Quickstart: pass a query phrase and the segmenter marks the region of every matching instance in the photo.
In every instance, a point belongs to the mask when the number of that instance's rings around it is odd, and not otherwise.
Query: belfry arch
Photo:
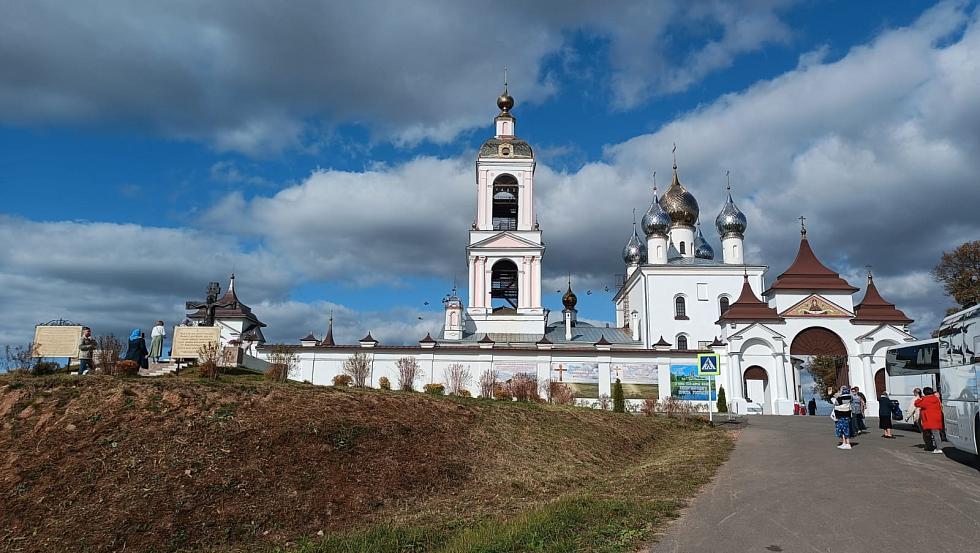
[[[517,179],[509,174],[502,174],[494,179],[492,190],[492,225],[494,230],[517,230],[518,226],[519,204],[519,187]]]
[[[518,307],[519,295],[519,279],[518,270],[516,264],[509,259],[502,259],[494,263],[491,269],[491,304],[494,311],[503,308],[508,308],[515,309]]]
[[[790,355],[795,356],[826,356],[838,359],[835,382],[835,389],[849,384],[848,354],[844,342],[837,334],[830,330],[822,327],[808,327],[800,332],[794,337],[790,347]]]

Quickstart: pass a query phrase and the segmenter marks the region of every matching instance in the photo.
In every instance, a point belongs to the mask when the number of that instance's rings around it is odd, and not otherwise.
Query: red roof
[[[759,299],[752,290],[747,275],[744,276],[743,285],[739,298],[722,314],[718,322],[725,321],[774,321],[781,322],[783,320],[775,309],[770,307],[764,302]]]
[[[789,268],[777,278],[764,295],[768,295],[772,290],[804,290],[808,291],[821,290],[831,290],[844,291],[852,293],[858,291],[858,288],[853,287],[837,273],[826,267],[819,261],[810,247],[805,235],[801,239],[798,254]]]
[[[858,324],[892,323],[909,324],[914,321],[908,318],[902,311],[897,309],[894,305],[884,300],[878,292],[871,275],[869,275],[867,289],[864,298],[855,308],[855,316],[851,322]]]

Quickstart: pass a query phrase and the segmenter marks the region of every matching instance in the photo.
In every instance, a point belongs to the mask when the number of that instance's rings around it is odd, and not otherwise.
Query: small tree
[[[460,363],[451,363],[444,371],[444,377],[447,383],[447,387],[449,395],[460,395],[462,391],[466,389],[471,379],[471,373],[469,368]]]
[[[4,367],[6,371],[13,373],[33,373],[35,361],[40,359],[38,355],[40,347],[40,345],[30,341],[28,344],[15,346],[6,345],[4,348]]]
[[[276,345],[271,348],[269,356],[270,367],[266,374],[266,378],[272,381],[282,383],[286,382],[291,374],[296,370],[298,362],[298,356],[289,346],[283,345]]]
[[[402,357],[395,362],[399,372],[398,381],[398,388],[404,391],[413,391],[415,382],[419,374],[419,365],[417,360],[413,357]]]
[[[221,348],[218,342],[209,342],[202,345],[198,350],[198,370],[201,377],[210,380],[217,380],[220,373],[220,368]]]
[[[491,368],[491,369],[484,370],[480,377],[479,383],[480,387],[480,397],[485,398],[494,398],[494,391],[498,383],[497,371]]]
[[[103,373],[110,374],[115,374],[115,366],[119,361],[123,346],[120,340],[112,334],[96,337],[97,347],[94,353],[94,359],[95,363]]]
[[[951,252],[944,252],[940,261],[933,269],[931,273],[934,279],[943,285],[944,291],[956,301],[961,308],[966,308],[980,303],[980,239],[962,244]]]
[[[722,385],[719,389],[717,397],[717,413],[728,413],[726,393],[724,388]]]
[[[391,386],[390,381],[387,377],[381,377],[378,382],[379,388],[379,389],[384,390],[391,390]]]
[[[618,377],[614,383],[612,391],[613,405],[613,411],[619,413],[625,413],[625,404],[624,393],[621,381]]]
[[[595,407],[601,410],[609,410],[610,406],[610,396],[606,394],[601,394],[598,398],[596,404],[595,402]]]
[[[522,373],[518,373],[512,377],[509,383],[509,388],[510,394],[518,401],[526,402],[529,401],[536,401],[540,400],[540,396],[538,392],[538,383],[536,377],[530,374]]]
[[[843,359],[832,356],[815,356],[806,366],[807,370],[810,372],[814,379],[814,391],[820,394],[823,399],[829,401],[832,395],[833,391],[837,386],[837,380],[839,371],[843,364]]]
[[[556,382],[552,380],[547,381],[549,401],[553,404],[558,405],[572,405],[576,402],[571,387],[562,382]]]
[[[353,381],[355,387],[365,387],[370,371],[370,364],[366,353],[356,352],[349,357],[343,364],[342,369],[344,373],[350,376]]]

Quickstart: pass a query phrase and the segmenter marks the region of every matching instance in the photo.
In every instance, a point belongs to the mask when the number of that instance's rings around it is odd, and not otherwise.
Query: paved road
[[[730,460],[720,469],[717,476],[652,549],[649,553],[792,552],[857,553],[923,553],[980,551],[980,472],[973,465],[974,459],[947,447],[945,456],[923,452],[919,435],[911,431],[896,430],[897,440],[880,439],[876,419],[869,419],[872,432],[856,439],[857,445],[850,451],[837,450],[830,417],[757,417],[750,417],[749,426],[743,430]]]

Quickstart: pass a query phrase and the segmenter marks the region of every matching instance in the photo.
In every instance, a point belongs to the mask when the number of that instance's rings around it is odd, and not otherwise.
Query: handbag
[[[891,408],[893,420],[898,421],[904,420],[903,413],[901,408],[898,402],[893,400],[892,403],[892,408]]]

